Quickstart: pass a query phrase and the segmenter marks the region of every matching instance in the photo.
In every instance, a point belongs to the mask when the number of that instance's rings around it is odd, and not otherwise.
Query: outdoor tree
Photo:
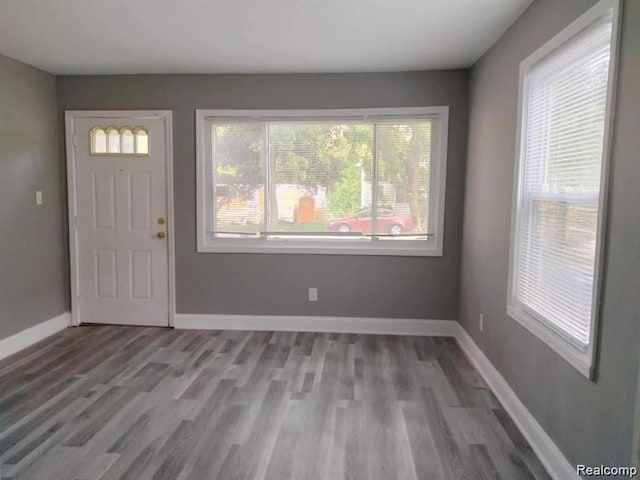
[[[372,128],[366,125],[326,123],[292,124],[275,125],[270,128],[269,135],[271,147],[270,156],[272,171],[270,176],[271,186],[271,217],[275,222],[278,205],[275,184],[295,184],[301,186],[311,195],[316,195],[321,188],[325,191],[329,200],[329,207],[332,213],[342,214],[351,213],[360,200],[360,186],[363,168],[367,165],[371,165]]]
[[[408,203],[413,223],[416,231],[422,232],[426,231],[428,220],[429,187],[431,147],[431,123],[427,121],[417,121],[398,124],[382,124],[378,126],[377,134],[378,138],[378,174],[380,182],[387,182],[393,185],[397,202]]]
[[[264,143],[264,128],[260,123],[227,123],[214,126],[214,133],[216,176],[216,183],[227,186],[217,192],[217,202],[219,207],[234,197],[248,198],[254,195],[255,189],[264,185],[263,157]]]

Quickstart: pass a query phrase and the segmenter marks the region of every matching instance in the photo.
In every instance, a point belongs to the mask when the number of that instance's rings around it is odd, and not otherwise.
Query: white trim
[[[205,115],[200,113],[200,110],[196,110],[195,126],[196,130],[196,208],[197,252],[202,252],[204,248],[205,229],[207,224],[205,203],[207,190],[206,183],[207,175],[205,169],[205,160],[208,156],[208,149],[206,145],[206,136],[199,132],[204,132],[205,124]]]
[[[174,204],[173,155],[173,132],[172,111],[168,110],[126,111],[76,111],[70,110],[65,112],[65,128],[67,171],[68,213],[70,264],[71,306],[71,326],[78,326],[81,322],[81,314],[78,300],[79,288],[77,250],[77,232],[75,220],[77,215],[76,186],[76,141],[75,118],[116,118],[118,117],[163,119],[165,125],[166,157],[167,240],[168,254],[168,326],[173,326],[175,319],[175,237]]]
[[[511,220],[507,302],[507,314],[548,345],[563,358],[589,379],[593,379],[595,373],[596,351],[602,296],[602,282],[609,176],[618,63],[621,16],[620,0],[601,0],[594,6],[520,63],[518,103],[518,118]],[[516,300],[515,294],[518,218],[520,186],[522,182],[522,153],[523,149],[526,111],[525,97],[527,93],[526,74],[530,68],[555,50],[561,47],[603,15],[608,9],[612,9],[612,36],[606,106],[603,150],[595,259],[592,312],[590,335],[590,341],[585,351],[579,349],[553,329],[522,309]]]
[[[173,326],[175,321],[176,307],[175,278],[175,227],[174,204],[173,147],[173,122],[172,111],[168,110],[164,111],[165,119],[165,143],[166,167],[167,227],[168,259],[168,286],[169,290],[168,305],[168,326]]]
[[[404,256],[443,256],[446,183],[448,144],[449,106],[433,106],[431,107],[289,110],[272,109],[268,110],[225,110],[197,109],[195,114],[196,130],[196,145],[197,251],[201,253],[263,253],[296,254],[375,255]],[[221,239],[212,240],[206,229],[208,212],[204,206],[206,202],[209,178],[204,161],[211,156],[208,145],[208,136],[205,131],[208,123],[213,117],[231,119],[254,119],[263,121],[320,119],[368,121],[415,118],[437,117],[436,130],[433,135],[433,158],[439,160],[433,162],[432,186],[437,185],[431,203],[436,225],[435,238],[430,237],[426,240],[382,240],[376,241],[356,239],[343,240],[299,239]]]
[[[329,245],[317,242],[313,244],[311,240],[302,241],[295,243],[286,240],[278,241],[274,240],[258,245],[254,243],[249,245],[239,245],[237,240],[232,240],[228,243],[212,246],[203,239],[201,243],[206,243],[198,249],[198,253],[242,253],[305,254],[350,255],[406,256],[442,257],[442,251],[437,249],[437,246],[431,249],[406,245],[400,245],[386,248],[376,246],[357,240],[341,243],[337,240]],[[396,240],[385,240],[384,242],[396,242]],[[412,240],[406,240],[401,243],[408,243]],[[379,241],[375,243],[383,243]]]
[[[69,311],[19,332],[9,337],[0,340],[0,360],[16,353],[70,326],[71,318]]]
[[[79,317],[79,296],[77,244],[77,211],[78,211],[76,199],[76,171],[75,164],[76,138],[74,118],[70,112],[65,112],[66,166],[67,174],[68,216],[69,242],[70,272],[71,308],[71,326],[77,326],[80,324]]]
[[[316,332],[370,334],[432,336],[456,336],[458,322],[452,320],[393,319],[389,318],[306,316],[248,315],[220,314],[176,314],[175,328],[180,329],[264,331]]]
[[[552,478],[559,480],[579,479],[575,468],[564,456],[561,451],[517,396],[507,382],[461,325],[457,323],[457,331],[456,338],[461,348],[479,373],[522,433]]]

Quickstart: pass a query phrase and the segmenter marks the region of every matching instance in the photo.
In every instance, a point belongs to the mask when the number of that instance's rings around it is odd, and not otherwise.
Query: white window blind
[[[596,311],[596,274],[603,185],[604,141],[612,48],[613,10],[609,8],[561,45],[535,61],[524,70],[516,222],[513,240],[515,254],[512,259],[512,290],[510,304],[550,329],[579,351],[586,352],[592,340],[592,324]]]

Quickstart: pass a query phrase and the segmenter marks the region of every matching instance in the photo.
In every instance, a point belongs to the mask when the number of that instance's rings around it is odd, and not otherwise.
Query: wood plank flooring
[[[259,479],[288,480],[549,479],[546,471],[516,427],[452,338],[271,332],[195,331],[111,326],[91,326],[69,329],[0,362],[0,475],[2,479],[109,480]]]

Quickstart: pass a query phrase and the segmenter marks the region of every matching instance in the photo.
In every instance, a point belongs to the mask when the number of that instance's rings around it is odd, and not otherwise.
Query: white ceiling
[[[441,69],[471,66],[499,37],[533,0],[0,0],[0,53],[56,74],[187,73],[361,72]]]

